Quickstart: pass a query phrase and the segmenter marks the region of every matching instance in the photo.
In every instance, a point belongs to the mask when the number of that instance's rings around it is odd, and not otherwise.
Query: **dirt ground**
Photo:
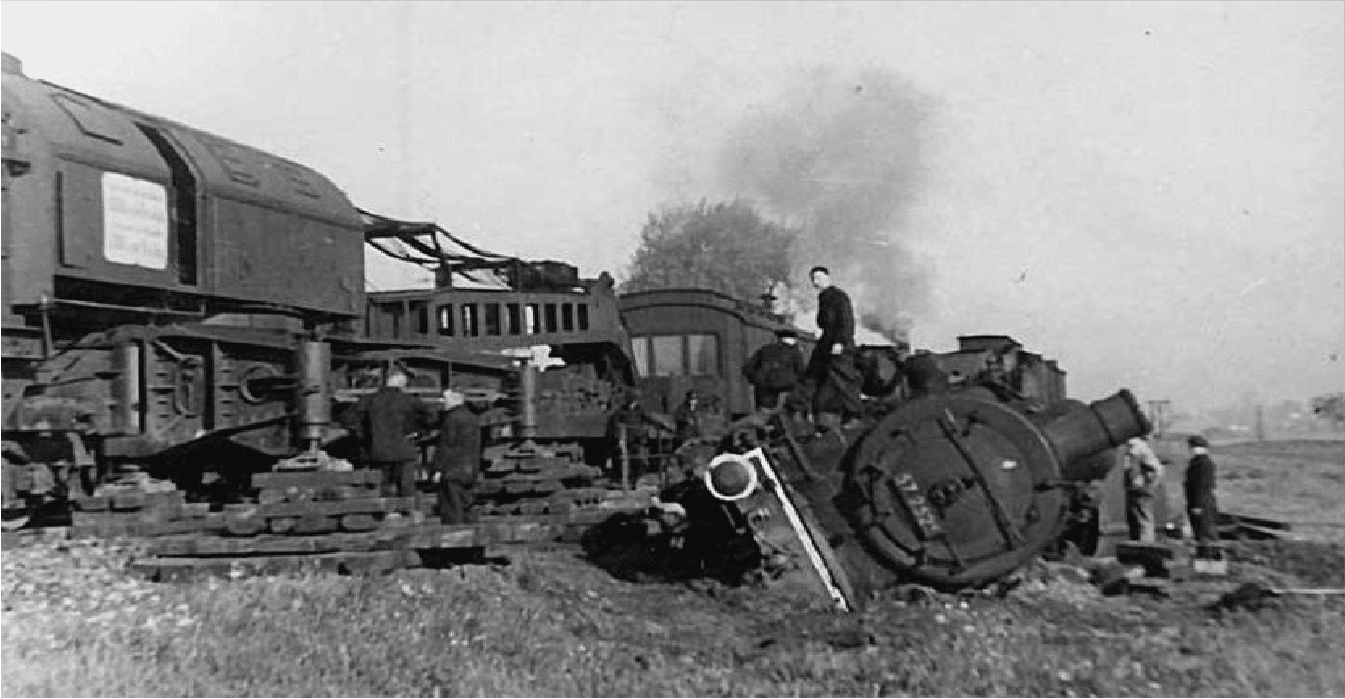
[[[859,614],[834,614],[822,601],[772,588],[731,588],[705,581],[632,583],[616,579],[570,550],[518,553],[506,564],[411,570],[367,578],[309,574],[171,584],[148,583],[126,573],[134,548],[54,542],[3,553],[3,628],[1,693],[8,696],[861,696],[1344,696],[1345,597],[1290,597],[1218,612],[1208,606],[1245,581],[1278,587],[1345,586],[1345,546],[1334,527],[1319,527],[1323,535],[1310,542],[1246,542],[1231,545],[1230,577],[1185,581],[1160,596],[1148,592],[1106,597],[1089,580],[1088,566],[1040,562],[1020,572],[1015,585],[964,595],[937,594],[915,588],[889,591]],[[1340,518],[1327,488],[1339,489],[1340,451],[1334,445],[1296,444],[1219,446],[1221,502],[1250,514]]]

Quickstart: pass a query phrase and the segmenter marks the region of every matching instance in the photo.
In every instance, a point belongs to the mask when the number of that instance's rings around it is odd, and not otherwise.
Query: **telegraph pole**
[[[1149,408],[1150,418],[1153,428],[1153,435],[1156,439],[1162,437],[1166,428],[1166,412],[1171,403],[1170,399],[1163,399],[1161,400],[1151,400],[1147,401]]]

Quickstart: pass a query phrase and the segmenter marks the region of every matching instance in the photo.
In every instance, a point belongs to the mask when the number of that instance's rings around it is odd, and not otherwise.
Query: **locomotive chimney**
[[[1123,389],[1114,395],[1086,406],[1078,405],[1041,429],[1055,451],[1061,465],[1063,478],[1073,481],[1087,481],[1105,477],[1106,472],[1096,473],[1089,458],[1109,448],[1119,446],[1131,438],[1147,434],[1152,427],[1129,390]]]

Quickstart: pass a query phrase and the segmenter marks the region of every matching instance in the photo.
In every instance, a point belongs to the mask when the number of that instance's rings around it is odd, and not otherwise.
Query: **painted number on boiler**
[[[921,493],[921,489],[918,483],[908,472],[897,472],[891,482],[905,503],[917,526],[924,538],[931,538],[943,534],[943,529],[937,516],[930,507],[926,499]]]

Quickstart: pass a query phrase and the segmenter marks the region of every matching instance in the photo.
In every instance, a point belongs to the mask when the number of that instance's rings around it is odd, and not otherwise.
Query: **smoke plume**
[[[833,281],[852,296],[860,324],[892,341],[908,338],[913,320],[928,309],[930,272],[918,263],[907,244],[908,211],[921,189],[924,153],[933,100],[896,74],[874,69],[848,76],[831,69],[819,69],[805,75],[769,104],[753,106],[730,128],[715,165],[720,187],[754,200],[769,213],[804,231],[792,255],[798,275],[790,290],[799,321],[810,323],[815,297],[806,279],[807,269],[816,264],[830,267]]]

